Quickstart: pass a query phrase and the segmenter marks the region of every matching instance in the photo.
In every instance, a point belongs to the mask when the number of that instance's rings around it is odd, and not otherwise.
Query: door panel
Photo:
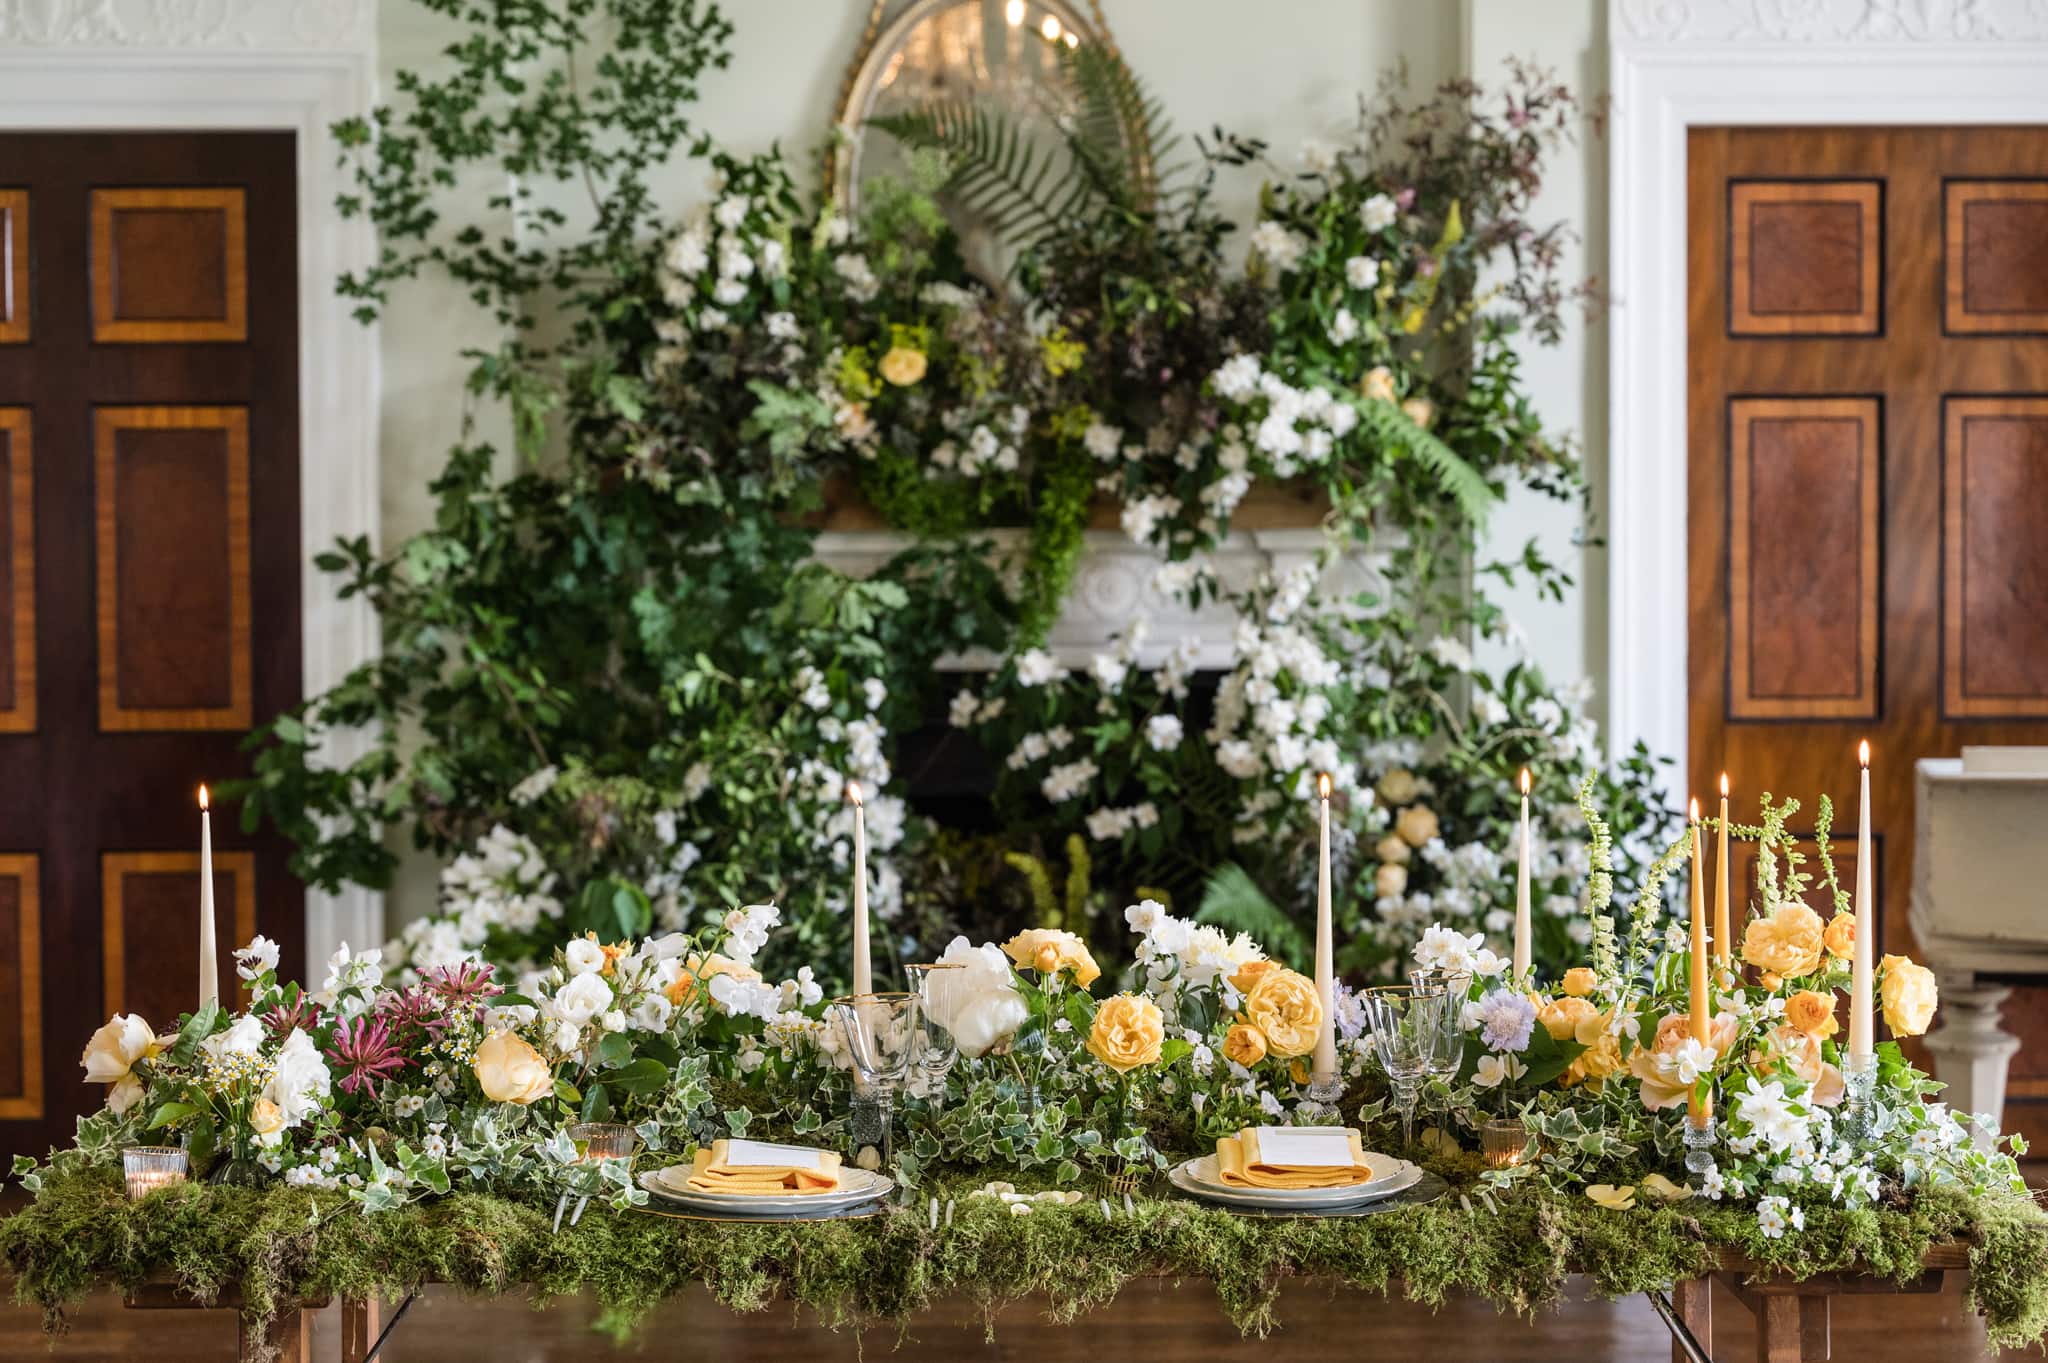
[[[1972,744],[2048,743],[2048,390],[2048,134],[2039,129],[1695,129],[1689,137],[1689,552],[1690,788],[1705,795],[1725,768],[1745,810],[1763,789],[1806,803],[1795,824],[1810,830],[1813,797],[1836,796],[1835,847],[1846,885],[1855,836],[1855,744],[1867,736],[1874,750],[1873,829],[1883,950],[1912,951],[1906,905],[1913,855],[1913,762]],[[2038,1140],[2047,1130],[2048,1070],[2048,989],[2027,987],[2017,994],[2006,1020],[2029,1043],[2016,1063],[2013,1123]]]
[[[197,787],[248,772],[239,744],[250,725],[301,698],[295,139],[290,133],[0,134],[0,613],[0,964],[0,1151],[40,1150],[69,1134],[74,1116],[100,1104],[104,1090],[83,1084],[77,1060],[88,1033],[114,1011],[139,1012],[159,1030],[197,1002]],[[302,970],[303,895],[276,837],[245,838],[229,810],[215,817],[216,897],[224,999],[238,986],[225,954],[257,930],[281,942],[285,969]]]

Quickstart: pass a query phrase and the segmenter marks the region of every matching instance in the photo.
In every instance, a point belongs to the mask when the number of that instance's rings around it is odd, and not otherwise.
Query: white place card
[[[727,1165],[731,1167],[761,1166],[818,1169],[822,1167],[822,1153],[819,1149],[736,1139],[728,1143]]]
[[[1353,1163],[1348,1133],[1345,1129],[1333,1127],[1288,1127],[1264,1126],[1256,1129],[1260,1159],[1264,1164],[1315,1167],[1348,1167]]]

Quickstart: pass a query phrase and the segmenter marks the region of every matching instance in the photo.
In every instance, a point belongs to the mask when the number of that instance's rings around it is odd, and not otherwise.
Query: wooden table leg
[[[252,1329],[246,1317],[240,1318],[240,1357],[243,1363],[261,1363],[264,1359],[277,1363],[312,1363],[312,1312],[301,1309],[279,1311],[260,1332]]]
[[[1757,1363],[1803,1363],[1803,1342],[1804,1301],[1816,1301],[1825,1312],[1825,1298],[1807,1298],[1776,1294],[1756,1297],[1754,1306],[1757,1330]]]
[[[1671,1294],[1672,1306],[1678,1317],[1692,1333],[1702,1348],[1710,1353],[1713,1349],[1711,1319],[1711,1278],[1674,1282]],[[1672,1348],[1673,1363],[1691,1363],[1682,1347],[1675,1339]]]
[[[384,1326],[384,1314],[377,1298],[343,1297],[341,1305],[342,1342],[341,1347],[342,1363],[362,1363]],[[378,1356],[388,1361],[389,1348]]]
[[[1801,1318],[1802,1355],[1804,1363],[1826,1363],[1831,1354],[1830,1300],[1826,1295],[1800,1296]]]

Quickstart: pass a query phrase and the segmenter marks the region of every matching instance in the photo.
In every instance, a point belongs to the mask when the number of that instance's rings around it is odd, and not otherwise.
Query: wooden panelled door
[[[1916,759],[1957,753],[1963,744],[2048,744],[2048,128],[1694,129],[1689,140],[1689,293],[1690,785],[1704,797],[1724,767],[1750,802],[1760,790],[1801,797],[1809,816],[1818,792],[1834,794],[1839,874],[1852,885],[1857,741],[1868,736],[1874,750],[1873,810],[1883,950],[1908,951]],[[2014,1064],[2007,1120],[2039,1141],[2048,1122],[2048,988],[2017,991],[2005,1023],[2027,1041]]]
[[[197,1001],[198,785],[247,772],[238,744],[252,725],[301,697],[295,138],[290,133],[0,134],[0,1152],[42,1152],[106,1096],[82,1081],[78,1060],[88,1034],[114,1011],[138,1012],[161,1031]],[[287,966],[299,968],[304,899],[276,840],[243,838],[231,809],[215,817],[215,880],[224,1000],[236,983],[227,953],[259,929],[284,945]]]

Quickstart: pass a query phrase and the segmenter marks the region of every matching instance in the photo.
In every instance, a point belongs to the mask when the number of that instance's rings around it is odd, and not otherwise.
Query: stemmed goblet
[[[952,1017],[945,993],[956,972],[966,969],[958,963],[909,964],[904,967],[919,1004],[918,1048],[914,1062],[927,1096],[935,1109],[943,1102],[946,1078],[959,1057],[957,1042],[951,1031],[940,1019]]]
[[[896,1091],[903,1086],[916,1059],[920,1040],[918,995],[906,992],[852,994],[832,1001],[830,1015],[845,1041],[855,1074],[854,1112],[859,1119],[864,1102],[869,1108],[873,1130],[861,1130],[857,1119],[852,1135],[857,1146],[875,1146],[883,1166],[891,1163],[893,1154],[893,1104]]]
[[[1425,1063],[1426,1076],[1448,1086],[1454,1081],[1464,1062],[1466,1034],[1463,1025],[1441,1025],[1431,1029],[1432,1047]],[[1469,971],[1439,968],[1418,968],[1410,972],[1410,984],[1420,988],[1441,988],[1449,995],[1445,1008],[1449,1015],[1448,1022],[1462,1024],[1463,1007],[1471,996],[1472,975]]]
[[[1394,1100],[1402,1118],[1404,1147],[1413,1146],[1415,1109],[1421,1082],[1440,1061],[1447,1045],[1446,1032],[1455,1033],[1459,1009],[1450,991],[1439,984],[1371,987],[1361,995],[1376,1057],[1388,1077]]]

